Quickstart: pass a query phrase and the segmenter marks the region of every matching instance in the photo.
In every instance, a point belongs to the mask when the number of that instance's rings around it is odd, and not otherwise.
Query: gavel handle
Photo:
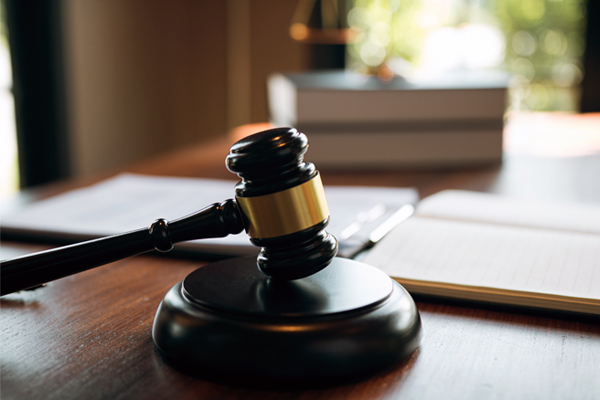
[[[160,219],[147,228],[40,252],[0,262],[0,295],[6,294],[33,287],[86,270],[118,260],[153,250],[165,252],[172,249],[174,243],[190,240],[220,237],[241,232],[244,227],[242,218],[235,200],[229,199],[222,203],[215,203],[194,214],[170,222]]]

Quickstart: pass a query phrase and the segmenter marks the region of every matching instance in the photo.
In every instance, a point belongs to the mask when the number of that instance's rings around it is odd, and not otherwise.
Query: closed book
[[[497,71],[465,71],[446,73],[441,75],[407,79],[398,77],[386,82],[374,77],[343,70],[284,74],[273,74],[268,81],[269,106],[272,122],[278,126],[316,126],[364,123],[388,125],[392,123],[430,121],[445,122],[469,120],[501,120],[505,112],[508,75]]]
[[[495,163],[502,159],[502,136],[509,75],[496,71],[460,71],[434,76],[406,79],[398,77],[388,82],[349,71],[325,71],[304,73],[271,75],[268,83],[271,120],[277,126],[292,126],[306,133],[310,139],[312,160],[322,167],[385,167],[427,168]]]
[[[477,125],[463,129],[457,126],[452,130],[442,131],[433,129],[425,130],[407,127],[403,129],[380,131],[368,128],[358,131],[334,130],[324,131],[303,129],[301,125],[297,128],[308,133],[312,161],[322,168],[424,168],[472,166],[490,164],[500,162],[502,158],[503,129],[501,124]]]

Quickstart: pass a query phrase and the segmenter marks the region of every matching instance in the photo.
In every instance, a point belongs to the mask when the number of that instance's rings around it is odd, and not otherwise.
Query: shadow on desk
[[[596,315],[556,310],[547,310],[522,306],[500,304],[450,298],[443,298],[418,294],[411,294],[417,304],[418,309],[433,305],[436,307],[430,312],[442,315],[450,315],[454,314],[481,320],[502,320],[507,323],[515,321],[522,325],[533,326],[544,326],[551,322],[554,324],[564,325],[564,329],[575,331],[580,330],[573,326],[572,322],[576,322],[595,324],[600,323],[600,316]],[[468,310],[473,310],[469,313],[468,314]]]
[[[336,378],[310,379],[269,379],[257,377],[222,375],[215,374],[208,370],[204,370],[182,364],[170,359],[157,349],[155,349],[156,358],[178,372],[195,379],[207,381],[233,388],[250,390],[279,391],[290,392],[312,390],[328,390],[343,391],[345,386],[352,385],[352,391],[361,390],[356,387],[378,385],[388,387],[382,382],[393,382],[397,386],[407,377],[419,357],[419,348],[401,361],[383,370],[379,370],[364,374],[347,376]]]

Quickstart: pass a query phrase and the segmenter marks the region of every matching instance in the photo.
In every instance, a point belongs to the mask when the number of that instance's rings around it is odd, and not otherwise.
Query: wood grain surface
[[[418,351],[398,365],[370,376],[335,382],[324,382],[306,387],[265,382],[254,384],[211,378],[185,373],[167,364],[152,342],[151,326],[158,305],[168,289],[204,263],[190,260],[144,255],[120,261],[50,283],[44,288],[12,294],[0,299],[1,399],[384,399],[600,399],[600,325],[598,321],[510,309],[505,310],[478,305],[422,300],[417,302],[423,321],[424,338]],[[470,170],[410,172],[383,171],[351,172],[321,171],[325,184],[415,186],[423,197],[443,189],[454,188],[496,192],[532,198],[600,202],[600,155],[569,158],[508,157],[502,165]],[[225,142],[207,148],[188,150],[184,153],[133,167],[128,171],[167,175],[231,178],[221,161],[228,150]],[[42,249],[42,245],[2,241],[2,258]],[[80,185],[85,181],[73,181],[42,188],[23,196],[43,197]]]
[[[598,369],[600,365],[600,325],[585,321],[547,317],[521,313],[493,311],[478,307],[461,307],[439,303],[418,302],[425,334],[420,348],[408,359],[396,366],[370,377],[304,390],[295,387],[245,387],[188,375],[166,364],[151,340],[151,326],[157,306],[168,289],[202,264],[185,260],[148,256],[139,256],[82,273],[50,283],[44,288],[12,294],[0,299],[2,311],[2,365],[2,399],[190,399],[195,398],[218,399],[382,399],[387,398],[444,399],[518,398],[529,399],[595,399],[599,393]]]

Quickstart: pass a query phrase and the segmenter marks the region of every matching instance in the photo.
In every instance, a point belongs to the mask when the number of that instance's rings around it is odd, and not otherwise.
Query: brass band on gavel
[[[248,233],[251,238],[264,239],[276,237],[298,232],[313,226],[327,219],[329,215],[329,211],[320,175],[316,174],[313,178],[300,185],[279,192],[253,197],[235,197],[244,214],[248,219]]]

